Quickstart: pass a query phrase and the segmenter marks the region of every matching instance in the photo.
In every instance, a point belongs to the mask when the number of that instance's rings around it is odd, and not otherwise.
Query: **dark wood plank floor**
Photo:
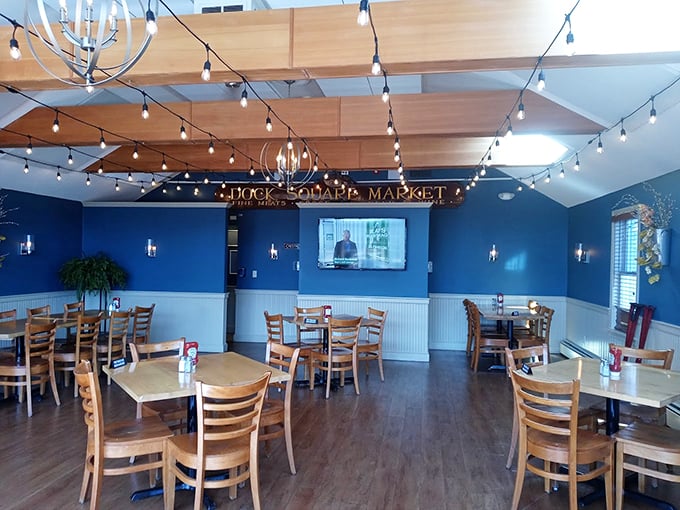
[[[386,362],[386,382],[380,383],[376,366],[371,366],[370,376],[360,375],[361,395],[356,397],[350,385],[323,399],[323,391],[298,388],[294,396],[294,444],[298,474],[290,476],[283,443],[275,444],[269,457],[261,456],[260,473],[263,508],[269,510],[372,510],[376,509],[405,510],[469,509],[502,510],[509,508],[516,473],[504,468],[511,427],[511,386],[504,373],[480,371],[476,376],[470,372],[464,353],[432,351],[430,363]],[[56,408],[49,394],[42,402],[34,403],[34,417],[27,419],[24,405],[0,401],[0,509],[72,509],[89,508],[77,502],[84,460],[85,431],[79,399],[73,399],[70,389],[60,388],[62,407]],[[105,478],[100,509],[162,509],[162,497],[131,503],[128,498],[132,490],[146,487],[146,474]],[[567,509],[567,492],[564,487],[554,494],[544,494],[541,480],[528,474],[520,507],[531,510]],[[101,378],[107,419],[133,418],[136,405],[113,383],[109,388]],[[229,501],[225,490],[211,492],[220,509],[252,509],[249,486],[244,487],[235,501]],[[647,489],[665,500],[680,502],[680,487],[661,482],[658,489]],[[234,344],[234,350],[263,360],[264,348],[261,344]],[[191,494],[178,494],[176,508],[191,508]],[[627,501],[625,509],[648,508]],[[589,506],[594,509],[604,508],[604,502]]]

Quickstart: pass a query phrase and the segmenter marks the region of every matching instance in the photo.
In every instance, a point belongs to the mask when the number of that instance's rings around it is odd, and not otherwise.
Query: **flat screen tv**
[[[319,218],[318,238],[319,242],[318,265],[320,269],[394,270],[406,270],[406,218]]]

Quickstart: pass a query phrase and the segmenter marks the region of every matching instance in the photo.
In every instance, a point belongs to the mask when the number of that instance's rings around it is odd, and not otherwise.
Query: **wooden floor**
[[[504,468],[511,427],[511,385],[504,373],[483,371],[472,375],[463,352],[432,351],[430,363],[385,362],[386,381],[381,384],[374,364],[368,376],[360,376],[361,395],[356,397],[351,385],[340,389],[325,400],[321,389],[297,388],[294,397],[293,436],[298,475],[290,476],[283,443],[276,444],[268,458],[261,454],[260,473],[263,508],[269,510],[368,510],[509,509],[516,472]],[[85,431],[80,403],[68,389],[60,388],[62,404],[58,409],[50,396],[34,405],[34,416],[28,420],[24,406],[13,402],[0,402],[0,509],[74,509],[89,508],[77,502],[83,466]],[[134,503],[129,501],[130,492],[146,486],[146,474],[105,478],[101,502],[101,509],[163,509],[161,496]],[[551,494],[543,493],[541,480],[528,474],[520,508],[535,510],[567,509],[567,488]],[[109,388],[102,377],[106,419],[134,417],[135,403],[113,383]],[[249,485],[239,490],[238,499],[229,502],[226,491],[210,491],[220,509],[252,509]],[[662,499],[680,503],[680,487],[660,482],[658,489],[647,489]],[[262,344],[234,344],[232,349],[260,360],[265,351]],[[185,493],[177,496],[176,508],[191,508],[191,494]],[[626,501],[625,509],[648,508]],[[604,501],[589,506],[594,509],[604,508]]]

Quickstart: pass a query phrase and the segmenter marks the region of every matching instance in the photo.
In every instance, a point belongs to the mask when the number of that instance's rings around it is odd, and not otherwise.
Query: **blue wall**
[[[299,241],[299,210],[294,210],[255,210],[231,211],[232,215],[236,214],[238,226],[239,252],[239,266],[243,268],[245,272],[244,276],[238,276],[238,288],[248,289],[296,290],[298,286],[298,273],[294,265],[299,258],[298,249],[284,249],[283,243],[294,243]],[[279,258],[275,261],[270,259],[268,250],[273,242],[276,246]],[[254,269],[258,272],[258,277],[254,279],[251,274]]]
[[[432,209],[430,231],[430,259],[433,263],[433,272],[430,276],[429,291],[435,293],[491,293],[561,296],[566,294],[567,253],[566,225],[568,216],[567,209],[541,194],[527,187],[521,192],[516,192],[517,182],[505,180],[486,180],[467,193],[464,203],[458,209]],[[496,263],[490,263],[487,258],[493,243],[500,254]],[[515,192],[515,198],[509,201],[501,201],[497,194],[503,191]]]
[[[0,233],[7,238],[0,245],[0,253],[8,253],[7,257],[0,269],[0,295],[7,295],[59,291],[64,289],[58,278],[59,267],[67,260],[81,254],[82,232],[82,205],[78,202],[63,200],[20,192],[4,190],[0,192],[5,198],[4,206],[6,210],[17,208],[7,214],[3,221],[12,221],[18,224],[0,225]],[[19,256],[19,244],[27,234],[33,235],[36,249],[35,253],[29,256]]]
[[[85,207],[83,215],[84,243],[83,250],[87,256],[101,251],[109,255],[129,273],[127,290],[177,291],[182,292],[212,292],[221,293],[226,291],[227,208],[201,208],[199,203],[196,207],[106,207]],[[154,239],[157,246],[157,258],[148,258],[143,251],[148,237]]]
[[[372,296],[427,297],[427,248],[429,241],[429,209],[425,208],[304,208],[300,210],[300,267],[299,294],[363,295]],[[322,270],[317,268],[318,248],[318,220],[322,217],[337,217],[406,218],[407,232],[406,271]]]
[[[568,279],[568,296],[603,306],[609,306],[611,243],[611,213],[624,194],[630,194],[649,206],[653,206],[653,196],[639,184],[569,209],[568,229],[571,252],[576,242],[581,242],[590,254],[590,264],[579,264],[570,256]],[[639,295],[636,302],[656,306],[654,319],[680,326],[680,315],[677,310],[680,299],[680,224],[680,211],[676,208],[671,223],[672,234],[671,241],[670,264],[660,270],[661,280],[651,286],[646,280],[644,270],[640,270]],[[649,181],[652,186],[663,195],[670,193],[673,197],[680,197],[680,170]]]

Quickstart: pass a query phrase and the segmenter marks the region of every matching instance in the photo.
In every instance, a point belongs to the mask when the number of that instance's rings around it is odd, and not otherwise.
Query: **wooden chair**
[[[258,444],[261,412],[271,373],[267,372],[259,380],[247,384],[228,386],[213,386],[196,381],[196,390],[198,429],[196,433],[178,435],[167,439],[164,454],[164,487],[174,487],[177,478],[184,483],[195,488],[194,510],[202,510],[204,489],[211,489],[229,487],[229,498],[235,499],[238,485],[249,478],[254,510],[260,510],[258,455]],[[174,509],[175,492],[167,489],[164,493],[165,509]],[[217,479],[208,479],[206,474],[214,471],[228,471],[230,476]]]
[[[311,346],[305,344],[301,345],[297,344],[286,344],[284,336],[284,323],[282,314],[271,315],[266,311],[264,311],[265,322],[267,331],[267,341],[299,348],[300,349],[299,362],[305,365],[305,376],[307,380],[312,376],[313,372],[311,361]],[[291,375],[295,378],[295,372]]]
[[[554,310],[546,306],[540,306],[538,310],[540,317],[535,323],[535,330],[529,329],[528,333],[524,334],[520,333],[514,335],[518,343],[519,348],[529,347],[531,346],[545,344],[549,345],[550,339],[550,334],[552,319],[554,314]]]
[[[611,510],[613,501],[613,479],[614,443],[612,438],[595,432],[578,428],[578,410],[580,381],[556,382],[541,381],[517,371],[511,371],[519,428],[519,450],[516,480],[511,509],[518,510],[526,471],[544,478],[544,490],[550,493],[552,480],[569,482],[569,510],[576,510],[578,506],[577,495],[577,483],[594,479],[604,474],[604,486],[607,510]],[[558,465],[565,465],[569,471],[565,474],[556,471]]]
[[[298,323],[297,328],[297,343],[299,347],[319,348],[323,346],[323,340],[319,335],[323,334],[317,329],[308,329]],[[294,307],[294,314],[295,320],[312,319],[322,323],[324,320],[324,310],[323,306],[307,308],[297,307]]]
[[[130,343],[141,344],[150,343],[150,330],[153,314],[155,307],[155,303],[148,307],[135,306],[132,332],[128,340]]]
[[[614,435],[616,443],[616,510],[622,510],[623,504],[624,470],[631,471],[638,473],[638,492],[644,492],[646,475],[652,476],[656,479],[661,479],[672,482],[680,483],[680,474],[678,474],[680,467],[680,431],[654,424],[635,422]],[[652,461],[656,468],[652,468],[647,461]],[[660,468],[661,464],[666,464],[665,470]],[[668,468],[673,465],[676,471]],[[637,459],[637,464],[633,461]]]
[[[84,313],[84,302],[82,301],[71,303],[64,303],[64,321],[76,319],[78,315]],[[66,341],[71,342],[75,340],[75,335],[74,331],[75,327],[67,327],[66,330]]]
[[[382,347],[384,327],[388,312],[368,307],[368,319],[373,319],[380,323],[376,325],[369,325],[366,327],[367,335],[367,339],[358,341],[357,349],[358,363],[365,362],[366,374],[368,374],[368,362],[372,360],[377,360],[380,374],[380,378],[384,383],[384,375],[383,364]]]
[[[265,442],[265,451],[268,455],[269,442],[274,439],[285,436],[285,442],[291,474],[296,474],[296,470],[293,452],[291,421],[291,411],[294,376],[299,358],[300,348],[269,341],[266,347],[266,362],[271,366],[280,370],[287,371],[292,377],[284,383],[270,383],[270,390],[266,396],[261,414],[259,440]]]
[[[477,307],[475,303],[468,299],[464,299],[463,304],[466,312],[467,324],[467,333],[466,354],[469,358],[474,350],[474,336],[475,334],[473,326],[474,323],[471,317],[471,306]],[[482,325],[480,320],[480,332],[482,336],[489,338],[507,338],[505,334],[499,331],[497,326]]]
[[[156,415],[174,431],[181,431],[185,425],[187,420],[187,412],[186,399],[182,398],[170,399],[146,402],[137,404],[137,410],[136,414],[137,418]],[[133,362],[143,362],[152,358],[153,354],[162,355],[171,355],[178,358],[182,353],[186,341],[185,336],[175,340],[142,344],[130,344],[130,349]]]
[[[100,334],[96,346],[97,360],[97,364],[103,364],[110,367],[113,357],[125,357],[126,353],[126,342],[132,309],[126,311],[117,312],[115,311],[111,312],[108,322],[109,329],[108,333]],[[111,385],[111,377],[107,375],[107,384]]]
[[[61,406],[56,383],[54,360],[54,348],[56,325],[54,322],[27,323],[25,327],[24,342],[24,358],[19,365],[15,357],[4,357],[0,358],[0,383],[6,387],[19,387],[19,400],[23,402],[23,390],[26,389],[27,411],[29,417],[33,415],[31,387],[40,384],[40,395],[44,395],[46,382],[50,382],[54,399],[57,406]]]
[[[673,361],[674,349],[657,350],[630,348],[611,343],[609,348],[616,347],[622,350],[622,360],[634,363],[640,363],[659,369],[670,370]],[[666,417],[666,408],[657,408],[625,402],[620,402],[619,420],[621,424],[630,424],[637,420],[649,423],[657,423],[664,426]],[[599,421],[604,423],[605,419],[605,410],[604,403],[600,403],[591,407],[597,413]]]
[[[547,343],[538,345],[519,349],[510,349],[506,347],[506,367],[509,378],[511,371],[521,369],[524,364],[530,367],[547,364],[551,361]],[[593,431],[597,431],[597,418],[596,413],[586,407],[585,409],[579,409],[578,424],[580,428],[584,427],[589,430]],[[506,463],[506,469],[511,469],[519,434],[519,426],[516,408],[513,413],[513,422],[511,442]]]
[[[501,357],[505,355],[505,348],[508,347],[508,339],[504,337],[482,335],[479,310],[474,303],[469,303],[469,320],[471,323],[473,339],[474,351],[471,361],[471,367],[475,373],[478,371],[479,361],[483,354],[493,354]]]
[[[61,344],[56,347],[54,353],[55,368],[57,372],[62,372],[64,376],[64,385],[68,388],[69,382],[69,375],[75,368],[80,361],[87,360],[91,361],[95,374],[97,370],[96,344],[99,333],[99,330],[102,314],[100,313],[95,316],[78,315],[77,321],[76,338],[75,343],[69,344]],[[74,383],[74,397],[78,396],[78,387]]]
[[[109,423],[104,423],[100,385],[98,378],[87,361],[82,361],[74,369],[76,384],[80,389],[84,418],[88,431],[84,471],[79,500],[80,504],[84,503],[90,484],[90,510],[96,510],[99,505],[103,476],[128,474],[138,472],[149,471],[149,482],[151,487],[155,486],[156,473],[159,468],[163,469],[163,459],[158,457],[163,451],[163,444],[173,434],[158,417],[154,417]],[[127,459],[145,455],[150,455],[149,462],[130,464]],[[122,459],[110,467],[106,460]]]
[[[48,304],[40,307],[32,308],[26,308],[26,316],[29,322],[36,317],[42,317],[47,316],[51,314],[51,305]]]
[[[339,319],[333,317],[329,318],[329,343],[327,351],[320,348],[312,349],[312,367],[326,373],[326,399],[330,398],[330,393],[332,374],[337,371],[340,375],[340,386],[344,386],[344,380],[345,372],[352,371],[354,388],[356,395],[360,395],[358,375],[358,364],[357,345],[361,320],[361,316],[354,319]],[[313,376],[310,380],[310,389],[314,390],[314,379]]]
[[[16,309],[13,309],[0,312],[0,322],[7,322],[16,321],[17,315]],[[0,349],[0,360],[4,357],[11,358],[15,356],[14,348],[9,346],[4,348]],[[5,391],[5,399],[9,395],[7,394],[7,388]]]

